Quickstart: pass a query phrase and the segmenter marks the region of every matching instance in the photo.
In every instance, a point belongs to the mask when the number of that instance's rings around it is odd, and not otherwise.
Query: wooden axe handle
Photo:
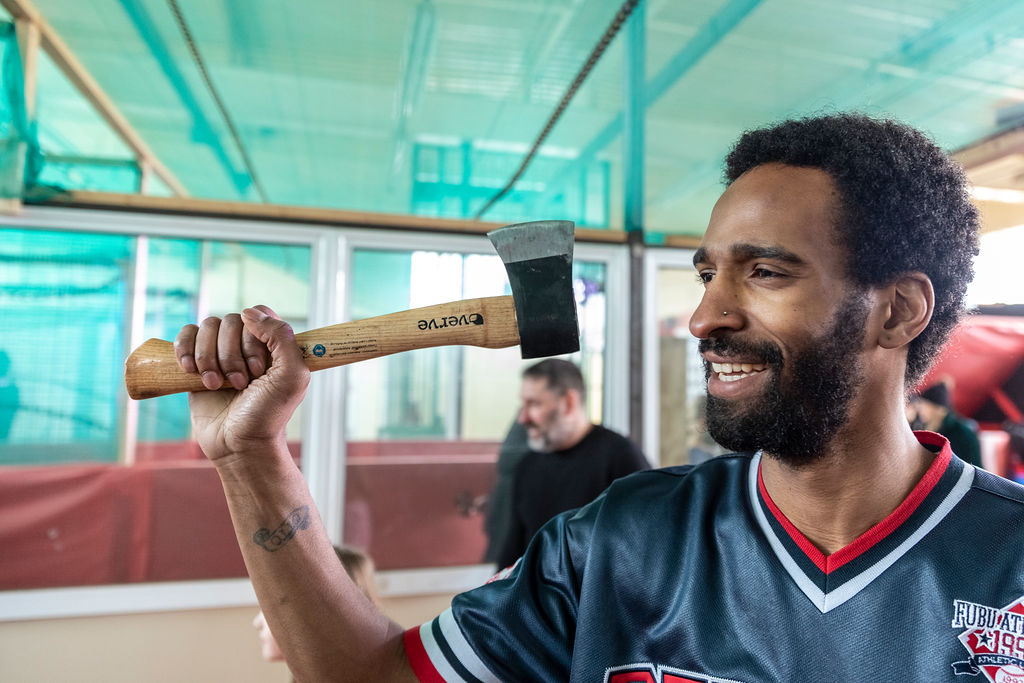
[[[491,348],[509,347],[519,343],[519,335],[512,296],[499,296],[458,301],[388,314],[311,330],[296,335],[295,339],[310,370],[315,371],[410,350],[449,345],[470,345]],[[175,355],[172,342],[150,338],[130,354],[125,363],[125,381],[129,395],[136,400],[189,391],[207,391],[198,374],[187,373],[180,368]]]

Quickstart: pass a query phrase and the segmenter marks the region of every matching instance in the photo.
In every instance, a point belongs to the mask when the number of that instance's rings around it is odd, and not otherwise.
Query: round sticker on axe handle
[[[578,321],[572,281],[572,262],[574,238],[574,224],[570,221],[535,221],[507,226],[487,233],[505,266],[510,282],[520,338],[521,354],[524,359],[558,355],[578,351],[580,347]]]

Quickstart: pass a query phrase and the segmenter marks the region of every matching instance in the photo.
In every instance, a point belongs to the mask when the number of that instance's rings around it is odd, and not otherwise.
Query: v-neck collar
[[[971,487],[975,468],[954,457],[946,438],[930,432],[915,432],[919,442],[937,453],[932,465],[903,502],[887,517],[845,547],[826,557],[787,519],[770,498],[761,479],[761,452],[755,453],[748,474],[748,494],[757,521],[777,557],[796,584],[821,612],[827,612],[853,597],[905,554],[946,516]]]

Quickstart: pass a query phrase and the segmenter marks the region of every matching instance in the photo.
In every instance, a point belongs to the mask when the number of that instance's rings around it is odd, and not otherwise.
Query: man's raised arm
[[[379,681],[417,681],[404,653],[401,627],[379,612],[347,575],[336,556],[303,477],[286,448],[285,425],[304,396],[310,375],[294,342],[293,330],[267,307],[261,306],[182,328],[175,341],[175,352],[182,369],[201,375],[206,386],[218,387],[225,378],[234,389],[191,393],[189,399],[194,435],[221,478],[238,542],[261,607],[290,668],[298,680]]]

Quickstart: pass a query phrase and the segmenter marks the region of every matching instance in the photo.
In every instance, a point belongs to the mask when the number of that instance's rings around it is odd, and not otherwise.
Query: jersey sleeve
[[[590,505],[555,517],[538,532],[519,561],[478,588],[456,596],[451,607],[435,619],[405,633],[406,654],[421,682],[482,682],[541,680],[568,680],[575,634],[583,569],[591,539],[594,519],[599,512],[603,496]]]

